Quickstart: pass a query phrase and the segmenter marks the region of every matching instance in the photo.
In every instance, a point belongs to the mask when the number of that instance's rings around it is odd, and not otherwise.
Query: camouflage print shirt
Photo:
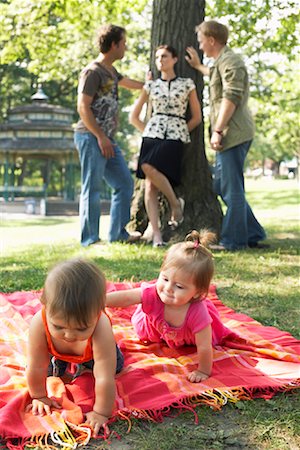
[[[116,131],[118,120],[118,83],[123,77],[114,67],[111,71],[99,62],[98,61],[94,61],[83,69],[80,75],[78,89],[78,94],[83,93],[93,98],[91,105],[91,109],[97,122],[103,131],[108,137],[112,138]],[[89,131],[85,126],[81,118],[75,127],[75,131],[80,132],[85,132]]]

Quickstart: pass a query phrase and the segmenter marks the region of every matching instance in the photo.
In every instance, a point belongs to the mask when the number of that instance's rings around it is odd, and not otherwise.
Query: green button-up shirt
[[[235,104],[236,108],[227,126],[223,131],[222,145],[224,150],[253,139],[255,127],[251,113],[248,107],[249,87],[248,73],[244,63],[240,56],[234,53],[229,47],[225,46],[211,68],[210,73],[209,93],[210,97],[210,118],[211,130],[213,131],[216,123],[220,108],[222,98],[226,98]]]

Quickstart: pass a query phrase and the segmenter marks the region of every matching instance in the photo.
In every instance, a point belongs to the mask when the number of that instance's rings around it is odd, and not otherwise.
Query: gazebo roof
[[[0,124],[0,153],[11,153],[15,155],[22,156],[32,155],[45,157],[54,156],[59,156],[74,151],[73,134],[73,110],[57,105],[49,104],[47,96],[39,86],[37,93],[32,96],[32,103],[15,107],[8,111],[8,117],[5,123]]]
[[[70,109],[57,105],[35,101],[34,103],[25,105],[21,105],[13,108],[8,111],[8,116],[9,114],[8,121],[12,119],[15,114],[35,112],[54,113],[69,115],[69,116],[73,117],[73,111]]]

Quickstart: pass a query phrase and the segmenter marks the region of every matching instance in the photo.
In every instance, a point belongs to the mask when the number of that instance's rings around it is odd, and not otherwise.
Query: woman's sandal
[[[185,202],[183,198],[179,197],[178,199],[179,201],[182,213],[182,215],[181,219],[177,220],[173,219],[169,221],[168,220],[168,224],[173,231],[175,230],[183,223],[184,219],[184,210]]]
[[[163,241],[158,241],[160,242],[153,242],[153,248],[157,248],[164,247],[168,244],[167,243]]]
[[[157,248],[164,247],[167,245],[166,242],[165,243],[160,235],[159,239],[158,237],[153,237],[153,239],[152,244],[153,248]]]

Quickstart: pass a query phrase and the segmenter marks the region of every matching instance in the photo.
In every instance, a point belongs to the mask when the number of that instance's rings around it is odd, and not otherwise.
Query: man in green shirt
[[[220,241],[219,245],[213,246],[215,250],[236,250],[249,247],[263,247],[267,246],[258,242],[266,238],[265,231],[258,222],[245,198],[244,181],[244,163],[254,136],[254,123],[248,105],[249,87],[248,74],[244,63],[240,56],[236,54],[227,46],[228,30],[226,26],[212,20],[200,24],[196,29],[200,49],[208,57],[214,60],[211,69],[201,63],[198,54],[193,47],[188,47],[186,59],[190,65],[203,74],[209,76],[210,121],[211,131],[210,142],[212,149],[216,151],[216,166],[214,184],[216,193],[220,195],[227,207],[227,211],[223,219]]]

